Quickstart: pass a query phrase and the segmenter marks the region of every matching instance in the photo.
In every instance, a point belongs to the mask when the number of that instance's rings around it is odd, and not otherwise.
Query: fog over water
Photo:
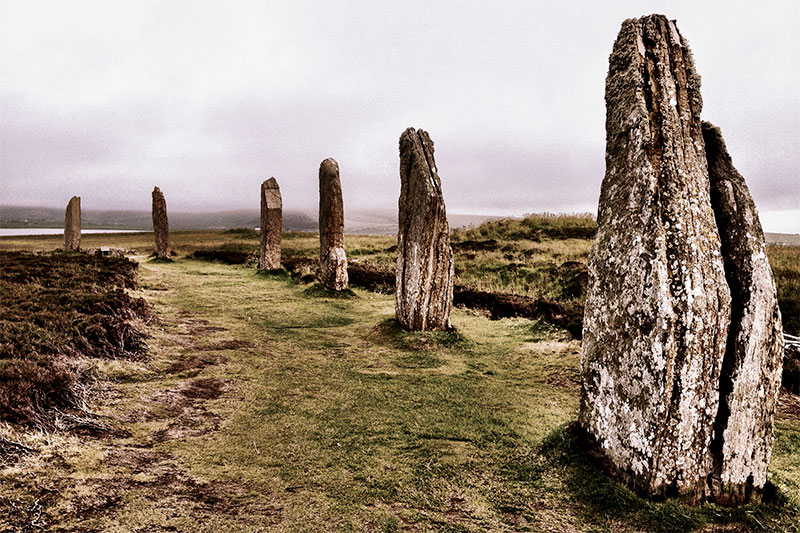
[[[83,209],[149,209],[154,184],[164,190],[169,208],[185,211],[257,208],[260,182],[274,175],[280,183],[286,209],[309,209],[317,205],[317,173],[320,161],[331,156],[339,161],[346,208],[394,208],[399,192],[397,140],[408,125],[428,130],[432,137],[449,212],[512,215],[540,211],[572,212],[595,211],[604,169],[604,87],[610,50],[623,19],[658,12],[674,19],[691,46],[702,81],[703,118],[720,126],[738,170],[746,177],[767,231],[800,232],[800,151],[796,150],[800,121],[800,52],[800,2],[613,1],[609,2],[231,2],[203,1],[71,2],[0,1],[0,204],[64,207],[71,196],[80,195]]]

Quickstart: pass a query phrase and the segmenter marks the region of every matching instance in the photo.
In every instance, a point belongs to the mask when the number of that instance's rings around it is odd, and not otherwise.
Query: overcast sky
[[[612,45],[623,20],[659,11],[674,19],[691,46],[702,81],[703,117],[721,127],[736,166],[747,180],[768,231],[800,231],[800,222],[779,228],[780,210],[800,214],[800,65],[800,2],[593,1],[347,2],[56,1],[0,0],[0,204],[65,206],[71,195],[81,195],[83,209],[149,209],[152,186],[159,185],[173,210],[257,208],[260,182],[274,175],[279,181],[286,209],[316,207],[318,163],[333,156],[340,165],[346,208],[395,208],[399,191],[397,144],[400,133],[408,126],[427,129],[433,140],[449,212],[516,215],[536,211],[595,211],[604,169],[604,84]]]

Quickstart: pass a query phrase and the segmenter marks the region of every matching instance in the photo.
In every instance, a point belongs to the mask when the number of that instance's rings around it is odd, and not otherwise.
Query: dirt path
[[[25,449],[15,456],[19,500],[10,502],[15,515],[0,523],[10,531],[214,531],[223,522],[242,531],[261,531],[270,527],[277,512],[265,498],[246,498],[259,488],[232,481],[199,478],[189,473],[169,450],[169,443],[211,436],[219,430],[221,418],[209,404],[236,389],[224,376],[229,353],[253,352],[255,343],[238,337],[210,313],[184,310],[175,297],[176,289],[190,302],[195,296],[185,286],[175,287],[175,278],[160,264],[142,264],[141,294],[157,309],[158,321],[150,326],[150,357],[143,362],[100,361],[91,409],[98,426],[69,434],[38,434],[31,437],[39,445]]]

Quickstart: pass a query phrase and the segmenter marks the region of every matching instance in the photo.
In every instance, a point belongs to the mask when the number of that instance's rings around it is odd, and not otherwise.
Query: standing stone
[[[763,233],[756,208],[744,179],[734,167],[719,129],[708,122],[703,122],[702,127],[711,185],[711,201],[720,235],[726,275],[731,292],[731,320],[720,380],[720,402],[712,451],[716,462],[712,484],[713,498],[719,503],[736,504],[748,501],[754,489],[762,489],[766,481],[773,441],[773,423],[782,371],[783,347],[782,328],[776,288],[767,256]]]
[[[342,189],[339,174],[338,163],[330,157],[321,163],[319,171],[319,225],[320,247],[320,269],[319,276],[323,285],[330,290],[341,291],[348,289],[347,259],[344,246],[344,223]]]
[[[261,183],[261,234],[260,253],[258,266],[259,270],[274,270],[280,268],[281,250],[282,212],[282,201],[279,187],[277,182],[274,177]]]
[[[80,249],[81,233],[81,216],[80,197],[74,196],[70,200],[66,208],[64,228],[64,251],[77,251]]]
[[[598,210],[598,233],[590,255],[588,292],[585,309],[582,360],[583,385],[579,420],[617,476],[642,493],[655,497],[678,496],[692,504],[709,497],[707,482],[715,464],[710,449],[719,401],[719,381],[730,315],[730,293],[726,283],[719,236],[710,199],[708,172],[700,120],[701,107],[700,84],[688,46],[673,22],[658,14],[624,21],[612,52],[606,86],[606,169]]]
[[[152,193],[152,217],[155,240],[157,258],[165,259],[169,259],[170,254],[169,239],[169,232],[166,203],[164,195],[156,185]]]
[[[418,331],[450,329],[450,314],[452,305],[454,269],[453,255],[449,240],[450,231],[440,182],[434,158],[434,145],[427,132],[408,128],[401,136],[399,141],[401,190],[399,201],[399,223],[396,271],[396,318],[405,329]]]

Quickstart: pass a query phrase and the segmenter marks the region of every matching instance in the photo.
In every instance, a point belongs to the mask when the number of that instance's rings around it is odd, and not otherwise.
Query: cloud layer
[[[335,157],[341,166],[346,207],[394,207],[399,190],[397,139],[406,126],[424,127],[433,136],[448,209],[454,212],[513,214],[535,211],[582,211],[595,209],[604,170],[604,83],[608,55],[622,20],[664,9],[663,3],[623,1],[613,3],[551,2],[431,2],[389,3],[347,2],[162,2],[5,2],[0,9],[0,152],[0,195],[4,204],[62,206],[73,195],[80,195],[85,208],[147,209],[153,185],[159,185],[175,209],[228,209],[257,206],[259,182],[273,175],[280,181],[287,208],[309,208],[317,204],[317,166],[325,157]],[[799,70],[800,38],[793,26],[800,16],[796,2],[769,4],[670,2],[668,11],[690,43],[703,80],[704,118],[721,126],[736,165],[746,178],[761,211],[796,209],[800,203],[796,135],[800,128]]]

